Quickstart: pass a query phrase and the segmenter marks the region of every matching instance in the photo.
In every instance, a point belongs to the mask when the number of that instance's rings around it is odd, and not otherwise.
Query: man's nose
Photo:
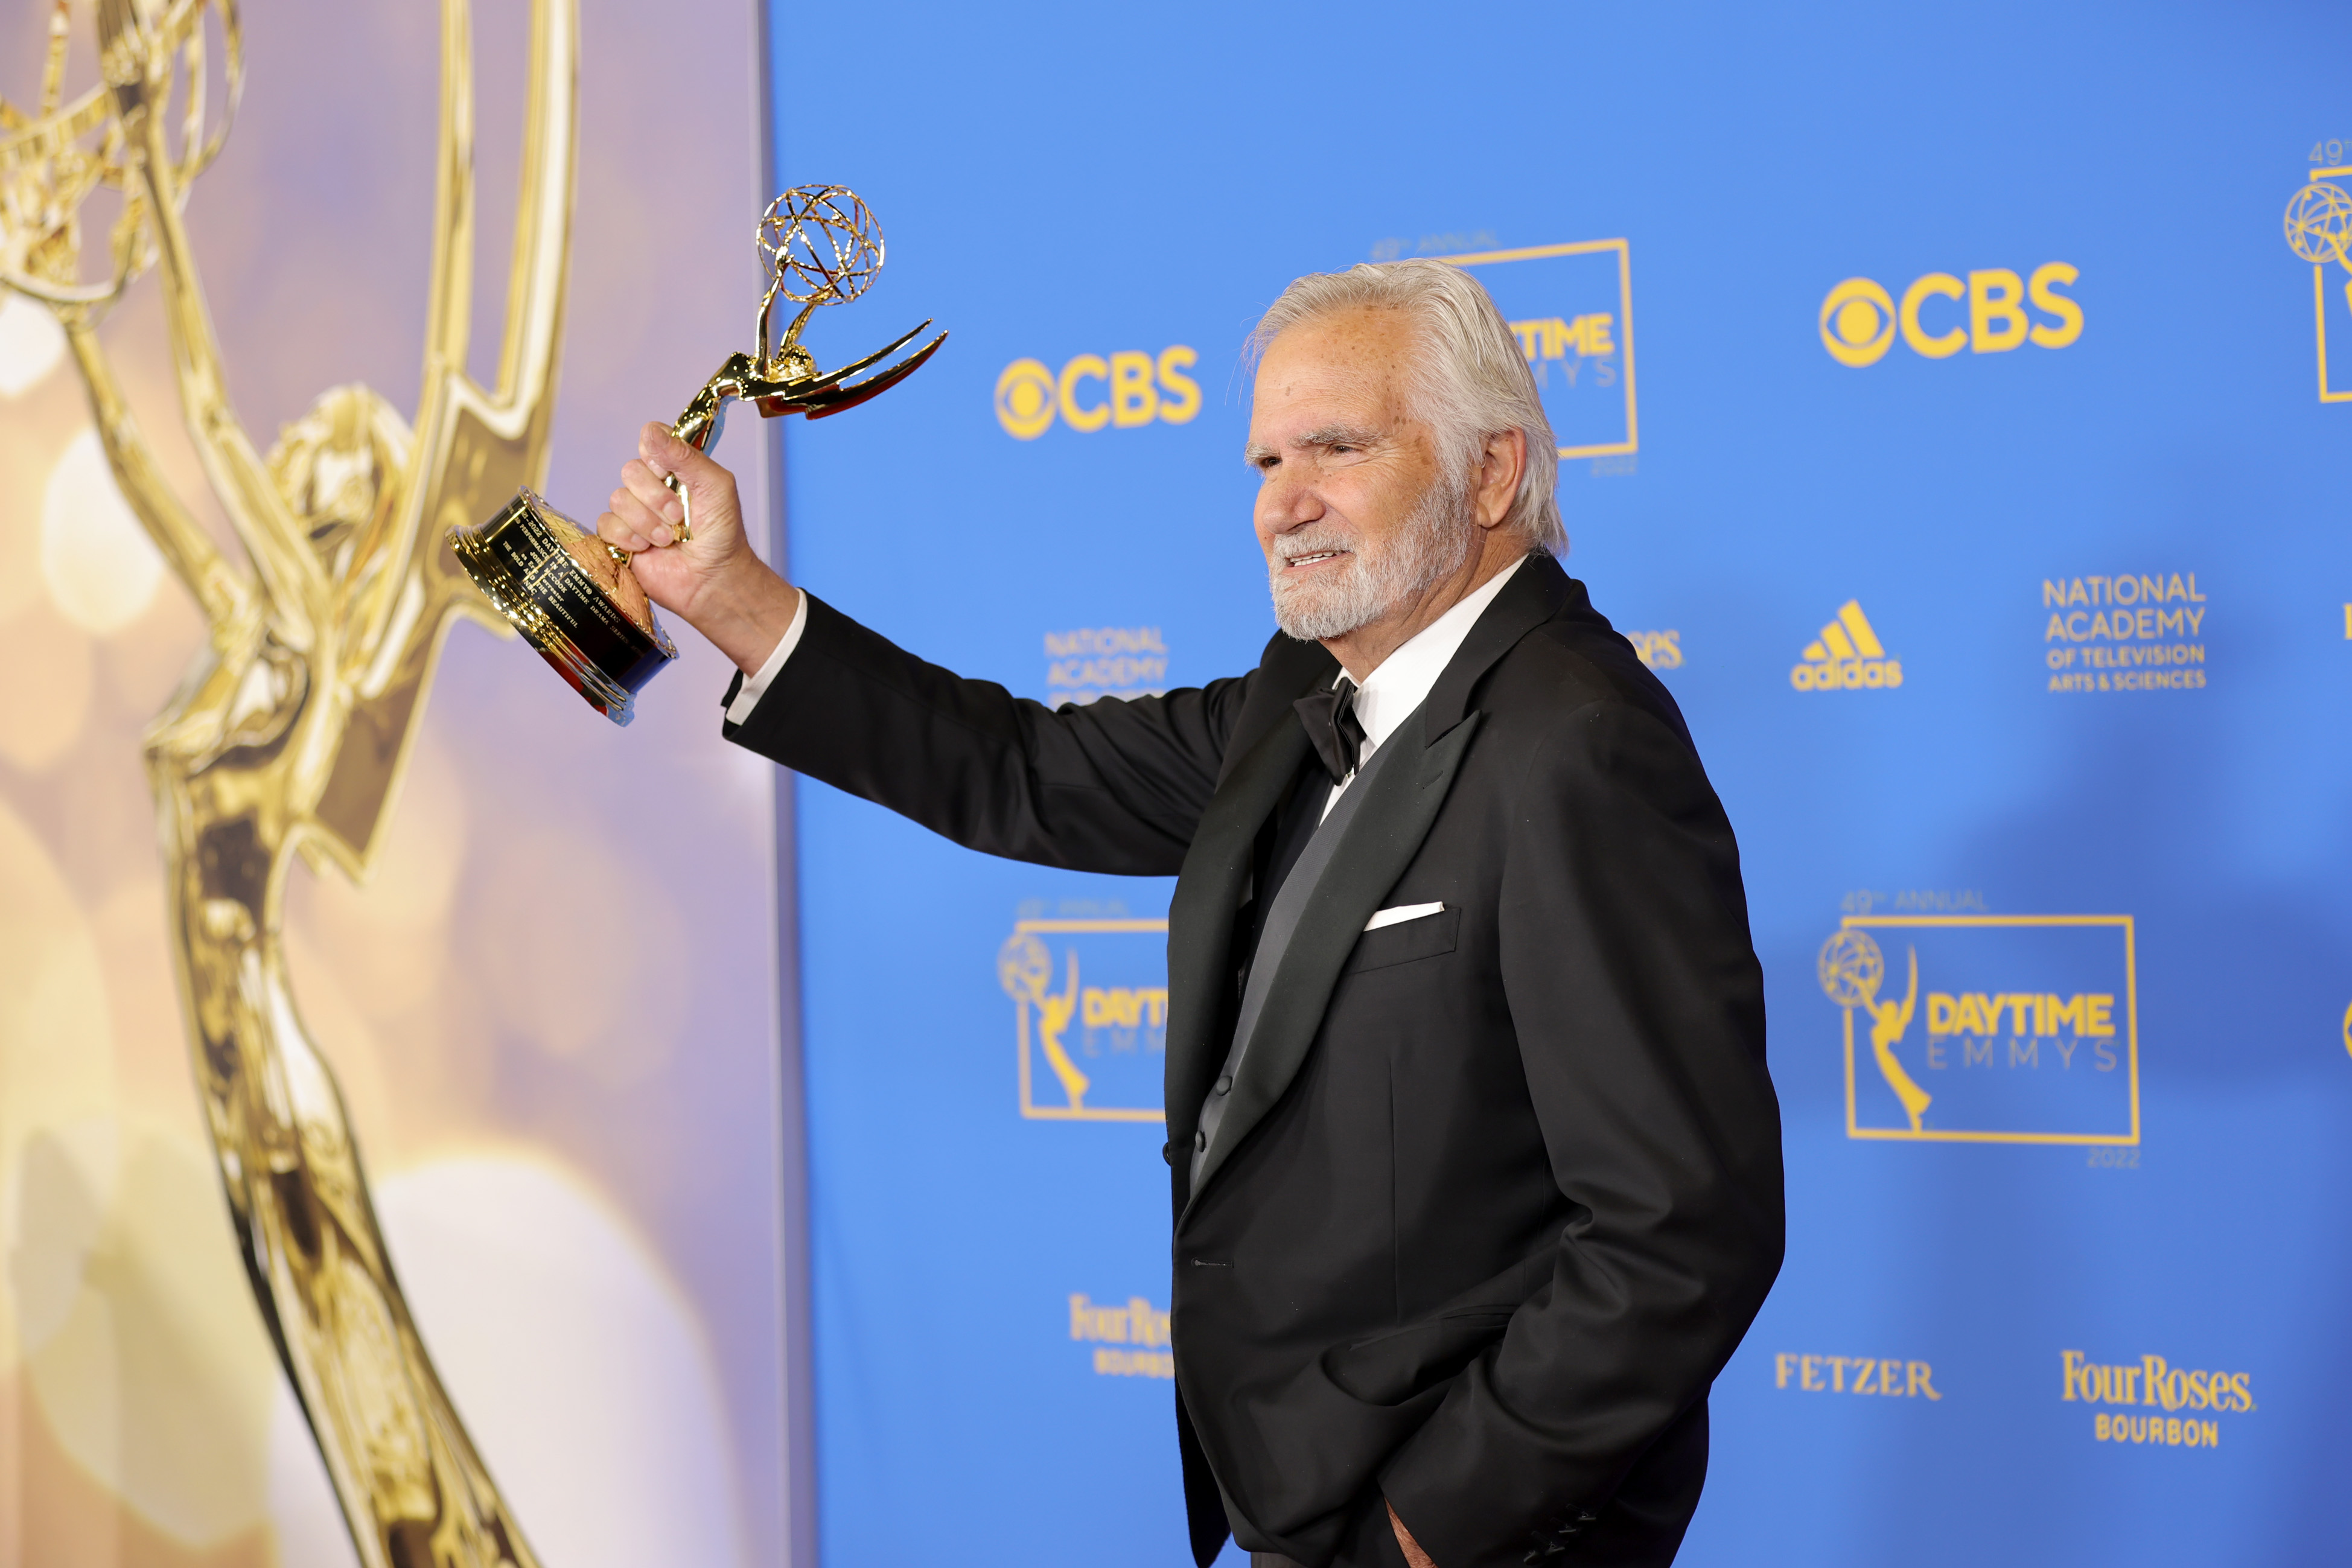
[[[1308,476],[1286,478],[1279,475],[1266,486],[1260,501],[1260,516],[1269,525],[1269,531],[1281,531],[1319,520],[1327,510]]]

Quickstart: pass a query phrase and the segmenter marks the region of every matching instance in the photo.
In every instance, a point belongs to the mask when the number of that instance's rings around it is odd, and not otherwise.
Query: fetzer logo
[[[1902,686],[1903,673],[1900,661],[1889,656],[1858,601],[1849,600],[1803,650],[1801,661],[1790,668],[1791,685],[1800,691],[1826,691],[1894,689]]]

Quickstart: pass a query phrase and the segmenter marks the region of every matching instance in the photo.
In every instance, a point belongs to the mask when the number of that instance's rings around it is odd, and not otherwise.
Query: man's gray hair
[[[1440,462],[1453,480],[1478,463],[1487,437],[1511,429],[1524,433],[1527,458],[1517,494],[1502,522],[1535,548],[1564,555],[1569,544],[1556,496],[1558,449],[1528,361],[1511,328],[1481,284],[1462,268],[1430,258],[1358,264],[1343,272],[1309,274],[1295,279],[1264,315],[1249,340],[1253,363],[1280,332],[1303,322],[1352,309],[1386,309],[1405,313],[1418,327],[1420,354],[1410,396],[1414,414],[1434,431]]]

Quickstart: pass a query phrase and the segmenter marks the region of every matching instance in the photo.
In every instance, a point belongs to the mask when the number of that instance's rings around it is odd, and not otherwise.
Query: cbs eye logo
[[[2027,279],[2006,268],[1970,271],[1965,283],[1950,273],[1932,272],[1912,281],[1898,304],[1885,287],[1868,278],[1851,278],[1832,287],[1822,304],[1818,324],[1824,349],[1841,363],[1858,368],[1874,364],[1887,353],[1898,331],[1911,349],[1925,358],[1946,359],[1967,348],[1977,353],[2009,352],[2028,342],[2047,349],[2064,348],[2080,338],[2084,318],[2079,302],[2058,290],[2077,281],[2078,268],[2054,260],[2039,267]]]
[[[1184,373],[1199,362],[1196,350],[1175,344],[1154,355],[1139,351],[1120,351],[1107,356],[1085,353],[1068,359],[1057,374],[1038,360],[1024,357],[1005,366],[995,386],[994,407],[1000,425],[1015,439],[1034,440],[1059,418],[1076,432],[1091,433],[1111,426],[1128,429],[1155,422],[1184,424],[1199,414],[1202,399],[1198,383]]]

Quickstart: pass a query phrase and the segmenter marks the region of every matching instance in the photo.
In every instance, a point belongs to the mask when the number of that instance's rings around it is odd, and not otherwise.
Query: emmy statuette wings
[[[946,339],[942,331],[907,358],[858,382],[848,379],[905,348],[932,323],[929,321],[870,354],[824,373],[799,340],[818,306],[853,301],[870,286],[885,260],[883,235],[866,204],[844,186],[813,185],[788,190],[771,203],[756,232],[771,279],[759,308],[753,351],[730,354],[672,426],[679,437],[705,453],[716,445],[730,401],[749,403],[766,417],[800,414],[815,420],[877,397],[921,366]],[[607,544],[525,487],[487,522],[449,531],[454,553],[487,597],[576,691],[618,725],[631,721],[635,695],[677,653],[631,569],[629,553]],[[691,500],[675,475],[665,480],[687,509],[676,536],[681,543],[692,537]],[[773,317],[780,298],[802,307],[773,347]]]

